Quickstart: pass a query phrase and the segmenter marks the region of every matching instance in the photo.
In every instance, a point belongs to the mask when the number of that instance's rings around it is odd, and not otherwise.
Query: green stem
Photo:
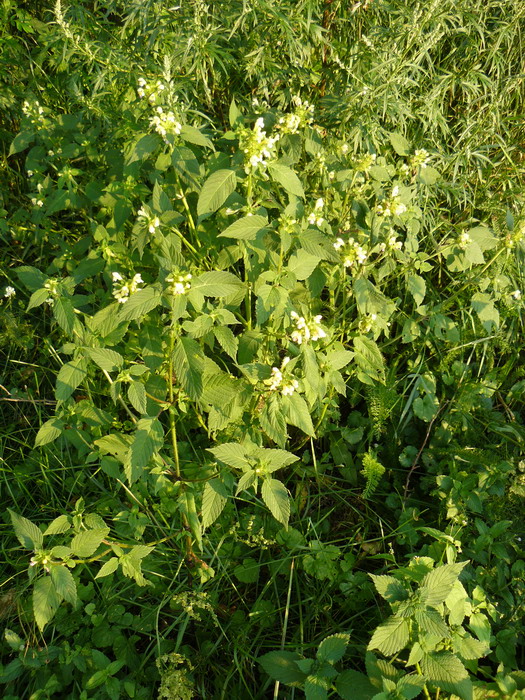
[[[168,359],[168,384],[169,400],[170,404],[169,409],[169,421],[172,452],[175,468],[175,472],[178,479],[181,475],[177,440],[176,423],[176,409],[174,405],[174,391],[173,384],[174,380],[173,365],[173,359],[175,340],[175,333],[173,327],[170,331],[169,358]]]

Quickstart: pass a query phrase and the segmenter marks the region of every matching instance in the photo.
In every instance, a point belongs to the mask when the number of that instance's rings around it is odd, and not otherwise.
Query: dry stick
[[[427,443],[430,436],[431,430],[435,421],[448,403],[446,400],[439,408],[437,412],[430,422],[423,442],[412,464],[407,477],[405,485],[403,498],[406,499],[407,497],[410,479],[413,472],[416,468],[422,453]]]

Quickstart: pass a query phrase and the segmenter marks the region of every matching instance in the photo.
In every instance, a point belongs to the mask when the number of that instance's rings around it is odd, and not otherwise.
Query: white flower
[[[118,272],[117,271],[113,271],[112,274],[112,280],[115,282],[120,281],[124,280],[123,279],[122,275]]]
[[[314,209],[316,210],[320,210],[323,209],[324,205],[324,201],[323,198],[318,198],[320,199],[317,199]]]
[[[459,247],[463,249],[464,249],[473,241],[468,233],[465,232],[461,234],[459,241]]]
[[[343,239],[339,237],[340,238],[337,238],[333,245],[333,247],[336,249],[334,250],[338,250],[345,245],[345,243]]]
[[[171,292],[174,296],[178,296],[186,294],[191,288],[190,280],[193,278],[191,274],[182,275],[178,275],[172,274],[165,278],[167,282],[171,283],[169,288]]]
[[[399,216],[407,211],[407,208],[405,204],[396,202],[392,202],[390,206],[390,207],[392,214]]]
[[[518,289],[514,291],[513,291],[511,295],[515,300],[520,300],[522,295],[521,291]],[[7,293],[7,288],[6,291]],[[7,297],[7,294],[6,295]]]
[[[399,194],[399,188],[398,186],[394,186],[394,187],[392,190],[392,198],[397,197]]]
[[[16,295],[16,291],[14,287],[10,286],[8,286],[5,288],[4,297],[6,298],[10,298],[15,296]]]

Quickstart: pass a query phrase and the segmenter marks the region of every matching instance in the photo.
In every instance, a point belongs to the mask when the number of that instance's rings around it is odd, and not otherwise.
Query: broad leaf
[[[112,557],[106,562],[105,562],[96,575],[95,578],[101,578],[109,575],[113,573],[118,569],[119,561],[117,557]]]
[[[153,286],[149,286],[134,292],[122,306],[119,315],[119,320],[124,321],[128,321],[137,319],[145,315],[158,306],[161,300],[161,293],[159,289]]]
[[[60,515],[51,522],[46,529],[43,536],[59,534],[63,534],[71,528],[70,520],[68,516],[64,515]]]
[[[272,651],[259,658],[258,661],[265,671],[271,678],[284,684],[301,683],[306,679],[306,674],[298,669],[296,662],[301,660],[301,656],[295,652],[283,651]]]
[[[305,197],[303,186],[299,178],[292,169],[279,163],[270,163],[268,166],[268,172],[273,180],[281,185],[289,193],[298,197],[303,198]]]
[[[202,528],[205,529],[211,525],[220,515],[226,504],[228,496],[228,493],[223,483],[218,479],[214,478],[207,481],[204,487],[201,512],[202,524]]]
[[[42,548],[43,539],[43,535],[37,525],[31,522],[31,521],[8,508],[15,534],[17,538],[24,548],[31,550],[36,550]]]
[[[459,659],[453,654],[447,651],[424,653],[421,663],[421,668],[429,682],[447,692],[456,694],[463,700],[472,700],[473,694],[472,684],[467,671]]]
[[[41,425],[36,436],[34,447],[39,447],[52,442],[62,434],[64,427],[64,422],[55,417],[50,419]]]
[[[75,390],[87,376],[87,364],[84,358],[79,358],[64,364],[60,369],[57,376],[55,396],[58,401],[65,401],[70,398]]]
[[[76,535],[72,540],[70,544],[71,549],[74,554],[79,557],[89,557],[93,555],[109,532],[109,528],[97,528],[85,531],[84,531]]]
[[[287,527],[290,514],[290,504],[288,492],[283,483],[276,479],[268,478],[263,481],[261,492],[264,501],[274,517],[286,527]]]
[[[243,470],[250,466],[250,462],[247,458],[245,449],[240,445],[236,443],[225,443],[215,448],[209,448],[207,451],[211,452],[216,458],[225,464],[232,467]]]
[[[409,638],[409,625],[407,619],[392,616],[384,623],[378,626],[375,630],[368,646],[368,650],[376,649],[387,656],[391,656],[397,653],[407,645]]]
[[[319,646],[316,656],[321,661],[325,661],[331,664],[333,664],[341,660],[345,653],[351,635],[338,633],[330,636],[324,639]]]
[[[296,392],[290,396],[284,396],[282,399],[282,405],[285,416],[288,423],[299,428],[308,435],[314,437],[315,431],[311,418],[310,411],[305,401],[300,395]]]
[[[421,588],[423,599],[425,604],[432,607],[438,607],[443,603],[450,593],[461,572],[468,562],[449,564],[439,566],[426,574],[422,582]]]
[[[61,599],[56,590],[53,582],[50,576],[37,579],[34,585],[32,598],[34,618],[39,630],[42,631],[47,623],[53,618],[60,604]]]
[[[86,351],[90,358],[102,369],[109,372],[121,369],[124,363],[123,357],[117,352],[113,350],[105,348],[87,348]]]
[[[234,170],[226,169],[222,169],[214,172],[207,178],[200,192],[197,204],[197,215],[201,217],[214,212],[222,206],[230,194],[235,190],[237,178]]]
[[[267,218],[259,215],[254,215],[250,216],[246,216],[236,221],[226,228],[218,237],[226,237],[241,240],[254,240],[256,237],[258,232],[268,225],[268,221]]]
[[[202,377],[204,365],[204,355],[200,346],[196,341],[188,337],[182,336],[177,341],[173,354],[173,368],[178,381],[191,399],[198,400],[202,392]]]
[[[64,565],[54,565],[50,567],[50,574],[57,594],[66,601],[75,606],[77,601],[77,590],[75,580],[70,570]]]

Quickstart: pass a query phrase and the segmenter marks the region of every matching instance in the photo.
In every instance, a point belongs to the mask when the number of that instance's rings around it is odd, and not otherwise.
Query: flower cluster
[[[4,293],[4,297],[8,299],[15,296],[16,292],[15,288],[11,286],[7,286],[5,289]]]
[[[280,137],[279,134],[272,137],[268,137],[264,128],[264,119],[261,117],[256,120],[253,130],[244,129],[240,130],[240,145],[245,155],[247,162],[245,170],[248,175],[251,170],[257,168],[260,164],[264,169],[267,161],[274,156],[276,144]]]
[[[462,250],[466,249],[469,244],[473,242],[470,236],[467,232],[465,232],[460,235],[459,240],[459,246]]]
[[[44,285],[44,289],[48,291],[49,295],[45,301],[48,305],[53,305],[55,298],[59,296],[59,281],[56,279],[49,278]]]
[[[324,200],[320,197],[316,202],[313,210],[308,217],[308,223],[312,225],[320,226],[324,222],[324,218],[320,215],[324,207]]]
[[[380,243],[380,249],[383,253],[387,248],[394,250],[401,250],[403,246],[403,241],[397,239],[395,232],[392,228],[390,234],[386,242]]]
[[[306,319],[293,310],[290,314],[295,327],[290,336],[292,341],[299,345],[310,340],[315,341],[326,337],[326,333],[320,325],[319,325],[322,319],[322,315],[317,315],[310,321],[306,321]]]
[[[342,238],[337,238],[333,246],[338,251],[342,249],[344,253],[343,264],[346,268],[364,264],[368,256],[367,252],[354,238],[350,237],[346,243]]]
[[[517,289],[511,293],[511,296],[517,301],[521,299],[522,295],[521,290]],[[7,289],[9,289],[10,288],[6,288],[6,297],[7,295]]]
[[[419,149],[415,151],[414,155],[411,159],[411,163],[413,167],[418,168],[416,167],[425,168],[429,161],[430,157],[429,153],[424,149]]]
[[[302,101],[300,97],[296,96],[294,100],[296,107],[295,111],[280,118],[278,122],[278,127],[282,134],[294,134],[301,128],[311,124],[313,120],[314,105],[310,105],[308,101]]]
[[[298,388],[298,381],[293,378],[287,378],[283,376],[283,371],[288,363],[290,362],[290,357],[285,357],[283,360],[280,368],[272,367],[271,376],[268,380],[264,380],[264,382],[268,387],[270,391],[280,391],[283,396],[291,396]]]
[[[186,294],[191,287],[191,284],[192,274],[180,275],[173,273],[167,277],[166,276],[166,281],[171,284],[169,288],[172,294],[176,296]]]
[[[37,127],[42,125],[44,121],[44,108],[40,104],[38,100],[36,100],[32,103],[26,100],[25,100],[22,106],[22,110],[23,114],[27,117],[29,121],[33,126]]]
[[[407,211],[406,205],[401,202],[399,195],[399,186],[394,186],[392,190],[391,197],[382,204],[378,204],[376,208],[376,212],[384,217],[388,217],[392,215],[399,216]]]
[[[376,154],[367,154],[356,160],[353,164],[354,169],[359,172],[367,172],[374,164],[376,160]]]
[[[156,106],[156,113],[150,120],[150,126],[154,127],[156,132],[165,139],[169,135],[177,136],[181,133],[182,125],[177,119],[173,111],[164,112],[164,109],[160,106]]]
[[[140,274],[135,274],[132,279],[125,280],[119,272],[115,271],[112,274],[113,286],[114,288],[112,294],[117,301],[117,302],[122,304],[127,302],[131,294],[141,288],[140,285],[144,284],[144,283]]]
[[[165,90],[165,85],[161,81],[157,80],[154,86],[149,85],[145,79],[142,77],[137,80],[138,85],[137,92],[138,96],[142,99],[147,96],[149,102],[153,104],[156,100],[159,93]]]
[[[147,210],[142,206],[137,213],[138,219],[141,224],[148,227],[149,232],[153,234],[160,227],[161,223],[159,217],[153,215]]]

